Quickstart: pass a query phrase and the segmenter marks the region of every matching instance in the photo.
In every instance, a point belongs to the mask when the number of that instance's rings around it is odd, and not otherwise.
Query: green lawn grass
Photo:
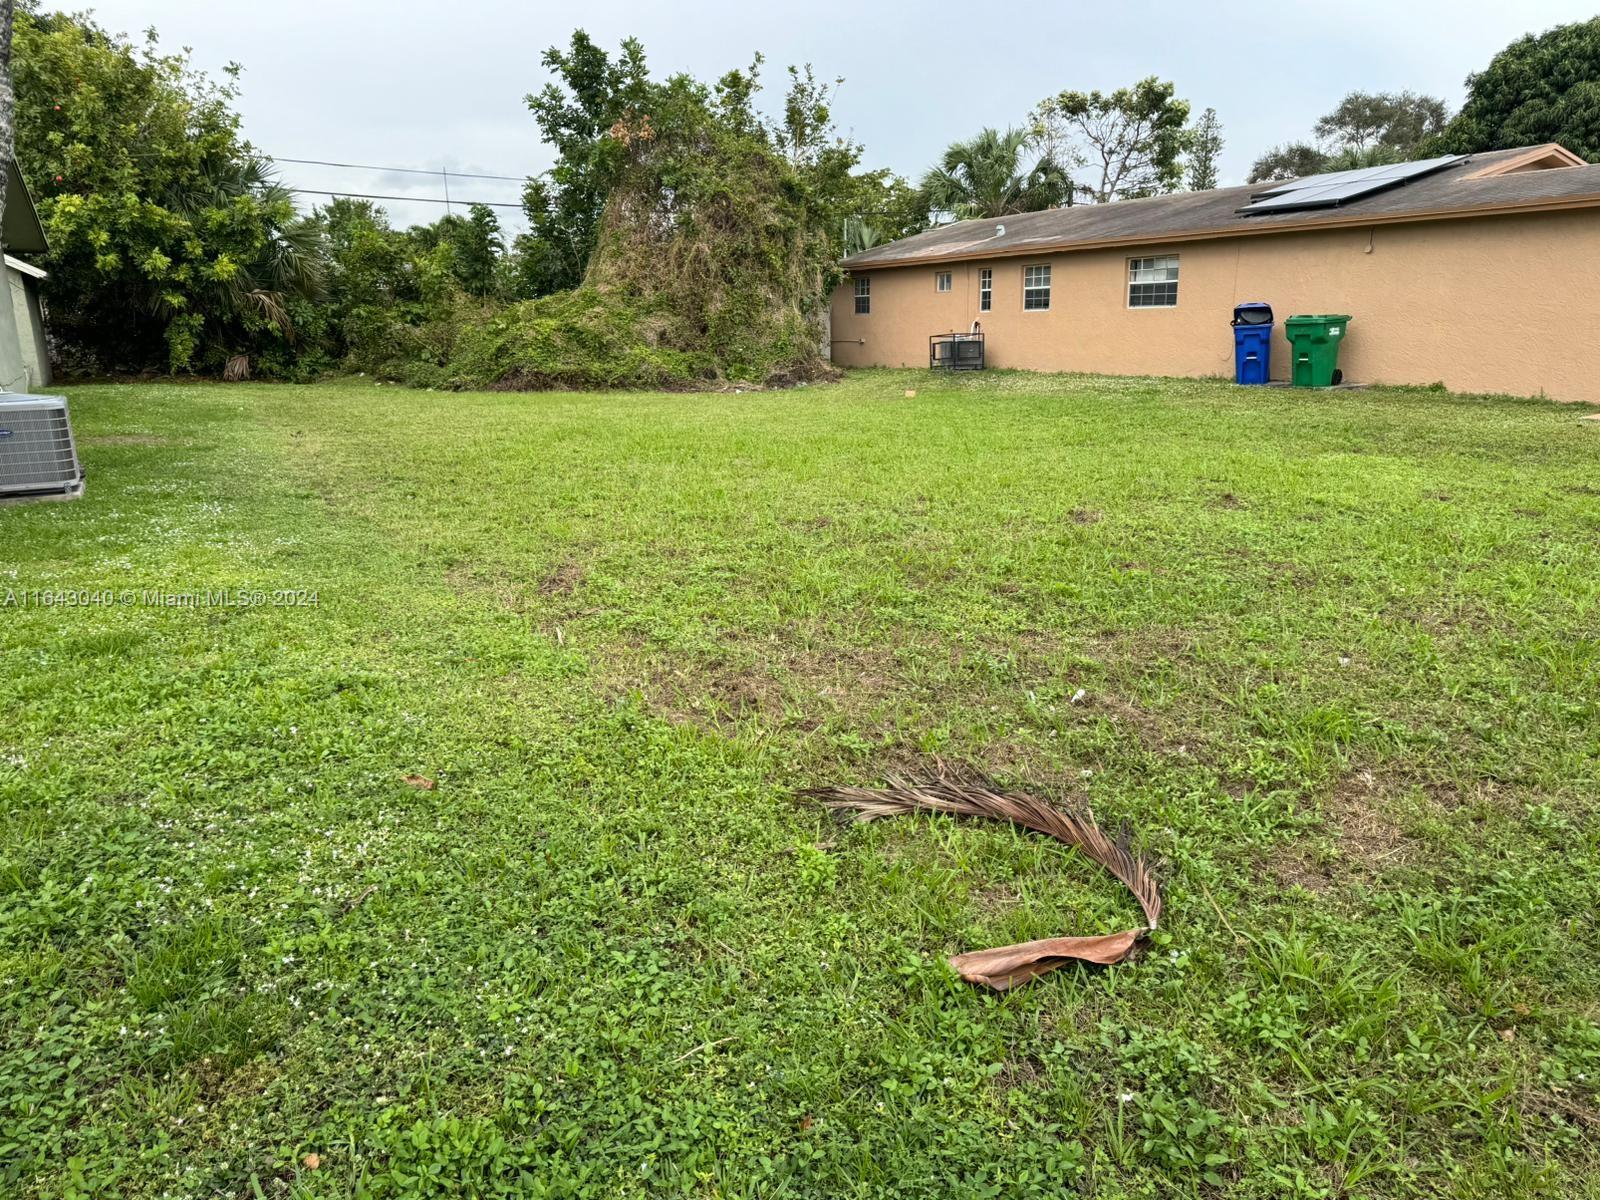
[[[83,501],[0,508],[0,1075],[0,1193],[19,1196],[1040,1197],[1600,1196],[1600,823],[1600,429],[1568,407],[1412,389],[1303,394],[1201,382],[864,371],[835,386],[749,395],[437,395],[354,381],[321,386],[96,386],[69,390],[90,488]],[[1071,967],[1004,997],[960,983],[943,957],[1012,940],[1128,928],[1138,911],[1116,882],[1067,848],[999,827],[921,818],[840,828],[795,789],[935,771],[944,763],[1127,820],[1166,884],[1164,926],[1140,961],[1107,970]],[[162,607],[143,594],[258,590],[264,605]],[[110,592],[114,603],[41,607],[37,591]]]

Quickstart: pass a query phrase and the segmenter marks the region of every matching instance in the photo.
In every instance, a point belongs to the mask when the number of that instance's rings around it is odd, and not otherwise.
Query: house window
[[[936,290],[941,293],[947,293],[952,291],[953,283],[952,272],[946,271],[936,273]]]
[[[1177,305],[1179,270],[1179,258],[1175,255],[1129,259],[1128,307],[1170,307]]]
[[[1049,310],[1050,303],[1051,267],[1047,265],[1034,265],[1024,267],[1023,292],[1023,309],[1028,310]]]
[[[980,269],[980,300],[979,305],[980,311],[987,312],[992,310],[992,291],[993,273],[991,269]]]
[[[870,315],[870,276],[857,276],[854,281],[854,311],[856,315]]]

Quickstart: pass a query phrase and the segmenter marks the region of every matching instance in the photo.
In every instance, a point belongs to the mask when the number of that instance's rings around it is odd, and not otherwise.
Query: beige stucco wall
[[[1354,317],[1339,356],[1348,382],[1443,384],[1456,391],[1506,393],[1600,402],[1600,210],[1579,210],[1267,235],[871,270],[871,314],[855,316],[851,279],[839,286],[832,305],[832,357],[842,365],[926,366],[929,334],[965,329],[981,319],[990,367],[1144,375],[1233,376],[1231,309],[1240,301],[1265,300],[1276,312],[1271,374],[1286,379],[1290,362],[1282,319],[1298,313],[1349,313]],[[1176,308],[1127,308],[1127,258],[1179,254],[1181,284]],[[1022,310],[1022,266],[1041,262],[1052,264],[1051,309],[1043,312]],[[979,269],[994,270],[993,310],[978,312]],[[952,292],[935,292],[935,271],[954,273]]]

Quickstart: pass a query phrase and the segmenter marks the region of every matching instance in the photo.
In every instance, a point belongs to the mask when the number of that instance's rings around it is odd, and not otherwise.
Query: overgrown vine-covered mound
[[[535,388],[697,387],[719,382],[788,383],[825,376],[823,309],[837,251],[826,230],[825,206],[814,203],[817,167],[790,162],[749,107],[749,91],[734,74],[712,90],[682,75],[652,89],[649,112],[635,110],[612,126],[609,137],[622,161],[584,282],[578,289],[509,306],[497,312],[460,312],[438,336],[434,361],[411,364],[404,372],[409,381],[443,386]]]

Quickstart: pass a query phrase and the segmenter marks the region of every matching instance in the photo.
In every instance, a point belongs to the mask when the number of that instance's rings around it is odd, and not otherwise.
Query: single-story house
[[[47,273],[16,255],[46,253],[48,247],[39,217],[15,159],[8,163],[6,201],[0,233],[6,287],[0,287],[0,390],[15,392],[37,391],[50,385],[52,378],[39,284]]]
[[[1291,359],[1282,321],[1293,314],[1351,314],[1339,365],[1350,382],[1447,385],[1452,390],[1533,395],[1600,403],[1600,169],[1554,143],[1370,170],[957,222],[849,256],[831,308],[832,356],[840,365],[926,365],[931,335],[982,328],[988,366],[1137,375],[1233,376],[1232,315],[1238,303],[1263,300],[1275,310],[1271,376],[1287,379]]]

